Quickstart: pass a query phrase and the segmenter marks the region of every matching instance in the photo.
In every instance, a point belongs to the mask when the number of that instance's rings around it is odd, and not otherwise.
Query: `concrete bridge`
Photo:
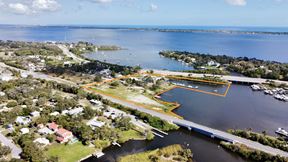
[[[250,148],[268,153],[272,155],[279,155],[288,158],[288,152],[283,151],[272,147],[263,145],[257,142],[256,142],[243,138],[230,134],[226,132],[215,129],[199,124],[187,120],[181,119],[171,116],[158,112],[148,109],[147,109],[135,104],[121,100],[108,96],[102,94],[98,94],[100,95],[105,99],[107,99],[111,101],[136,110],[158,117],[162,119],[173,123],[181,127],[184,127],[212,138],[219,139],[227,142],[243,144]],[[96,93],[94,91],[87,89],[85,90]]]
[[[218,77],[224,80],[226,80],[235,83],[253,84],[258,84],[267,83],[268,80],[267,79],[259,78],[253,78],[241,76],[235,76],[225,75],[221,75],[203,74],[194,73],[180,72],[171,71],[161,70],[153,70],[154,74],[167,75],[177,75],[186,76],[190,75],[193,77],[197,77],[212,76]],[[284,84],[288,85],[288,81],[272,80],[268,79],[271,81],[275,81],[273,82],[280,84]],[[142,70],[142,72],[147,72],[151,70],[149,70]]]
[[[185,127],[189,129],[200,133],[210,137],[215,138],[226,141],[243,144],[250,148],[262,151],[268,153],[272,155],[279,155],[288,158],[288,152],[287,152],[267,146],[263,145],[259,143],[236,136],[230,134],[226,132],[215,129],[199,124],[189,121],[181,119],[161,113],[152,110],[121,100],[108,96],[100,94],[103,98],[122,105],[142,112],[147,113],[173,123],[182,127]],[[58,78],[52,77],[41,73],[29,72],[22,70],[0,63],[0,67],[12,68],[29,74],[34,76],[33,77],[67,84],[74,86],[76,86],[75,83]],[[247,82],[252,84],[257,83],[263,83],[267,81],[265,79],[253,78],[242,77],[232,76],[219,76],[225,79],[234,82],[238,81]],[[187,76],[192,73],[173,72],[169,71],[154,70],[155,74],[170,75],[180,75]],[[16,146],[13,152],[15,157],[20,154],[22,150]],[[195,77],[203,77],[205,74],[191,74]],[[281,81],[277,81],[275,82],[288,84],[287,82]],[[0,139],[6,139],[0,133]],[[95,93],[95,92],[88,89],[85,90],[89,91]],[[7,143],[6,145],[10,145],[12,143]],[[1,142],[5,143],[5,141],[1,140]],[[14,147],[12,145],[9,147]]]

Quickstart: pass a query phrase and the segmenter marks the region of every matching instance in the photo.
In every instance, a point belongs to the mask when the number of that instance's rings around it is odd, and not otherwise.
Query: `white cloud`
[[[0,5],[2,8],[6,8],[8,9],[4,9],[4,11],[16,14],[29,15],[34,14],[38,14],[42,12],[53,12],[59,9],[61,6],[58,2],[57,0],[20,0],[16,0],[12,2],[12,3],[7,0],[0,0]]]
[[[154,11],[158,10],[158,6],[155,4],[151,3],[150,6],[150,11],[154,12]]]
[[[0,0],[0,7],[4,6],[5,5],[3,1]]]
[[[33,0],[32,5],[32,9],[36,11],[56,11],[60,6],[60,4],[55,0]]]
[[[29,14],[30,12],[30,10],[28,6],[24,4],[20,3],[11,3],[9,4],[8,5],[8,6],[11,12],[17,14]]]
[[[86,0],[88,1],[96,3],[103,4],[111,3],[113,1],[111,0]]]
[[[234,6],[245,6],[247,4],[246,0],[226,0],[227,3]]]

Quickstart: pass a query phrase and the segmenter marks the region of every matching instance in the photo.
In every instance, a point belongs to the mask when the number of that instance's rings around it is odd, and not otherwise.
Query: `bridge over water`
[[[135,104],[121,100],[108,96],[101,94],[100,95],[104,97],[103,98],[130,108],[135,109],[142,112],[147,113],[160,118],[167,121],[171,122],[179,126],[187,128],[194,131],[210,137],[213,138],[233,143],[238,143],[246,145],[248,147],[268,153],[272,155],[279,155],[284,157],[288,157],[288,152],[283,151],[272,147],[263,145],[259,143],[230,134],[226,132],[215,129],[199,124],[187,120],[181,119],[171,116],[158,112],[148,109],[147,109]],[[96,93],[94,91],[87,89],[86,90]]]

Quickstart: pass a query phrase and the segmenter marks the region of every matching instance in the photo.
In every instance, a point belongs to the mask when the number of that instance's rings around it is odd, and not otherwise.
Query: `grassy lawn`
[[[179,155],[179,152],[184,150],[183,149],[180,145],[172,145],[163,148],[150,151],[129,155],[122,157],[117,160],[119,162],[151,162],[151,156],[157,157],[158,161],[161,162],[174,162],[173,158],[180,158],[182,162],[189,161],[185,158],[181,158],[181,155]],[[166,153],[169,156],[165,157]]]
[[[132,101],[133,102],[148,106],[155,109],[163,110],[167,109],[166,110],[172,109],[170,108],[173,107],[173,104],[164,103],[153,99],[154,95],[158,93],[167,89],[169,89],[174,86],[172,86],[162,87],[158,90],[155,92],[150,91],[150,93],[142,93],[141,90],[136,89],[132,90],[127,87],[122,85],[112,88],[109,85],[105,84],[98,87],[93,87],[94,90],[100,92],[100,93],[104,93],[109,95],[116,96],[124,100]],[[149,94],[152,92],[154,94]]]
[[[127,141],[132,140],[145,139],[145,135],[144,137],[140,132],[133,130],[129,130],[127,131],[121,131],[119,132],[120,134],[119,142],[123,143]]]
[[[46,152],[48,156],[56,156],[60,158],[60,162],[75,162],[95,152],[96,149],[95,148],[91,148],[87,146],[82,145],[82,143],[81,142],[77,142],[71,145],[59,144],[54,144],[49,147],[47,152]]]
[[[123,157],[122,157],[118,160],[116,161],[121,162],[151,162],[151,159],[150,161],[149,156],[157,154],[157,150],[152,150],[154,151],[149,151],[141,153],[130,155]]]

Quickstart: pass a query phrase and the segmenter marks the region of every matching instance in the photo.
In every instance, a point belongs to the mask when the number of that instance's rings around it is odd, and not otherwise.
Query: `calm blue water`
[[[190,33],[178,32],[161,32],[149,30],[139,30],[119,29],[115,26],[116,29],[102,29],[87,27],[83,28],[77,27],[61,27],[21,26],[0,26],[0,39],[5,40],[46,41],[63,41],[67,42],[86,41],[92,42],[96,44],[109,45],[117,45],[127,49],[115,52],[101,52],[89,54],[86,57],[97,59],[104,61],[126,65],[140,65],[144,68],[150,68],[176,70],[192,69],[175,61],[159,57],[158,52],[162,50],[177,50],[216,54],[224,54],[232,56],[242,56],[255,57],[261,59],[288,62],[288,35],[253,34],[242,34],[206,33],[194,32]],[[288,28],[259,28],[219,27],[193,27],[193,29],[205,29],[216,30],[220,29],[246,31],[266,31],[283,32],[288,31]],[[186,29],[187,27],[181,27]],[[127,26],[122,26],[123,28]],[[165,27],[169,28],[173,27]]]
[[[151,68],[177,70],[190,69],[190,68],[178,62],[159,57],[158,52],[162,50],[183,50],[197,52],[216,54],[225,54],[233,56],[245,56],[284,62],[288,62],[288,35],[252,34],[199,33],[201,32],[182,33],[180,32],[160,32],[149,30],[136,30],[120,29],[116,26],[112,29],[97,29],[89,27],[84,28],[74,27],[34,27],[0,26],[0,39],[5,40],[40,41],[63,41],[67,42],[86,41],[92,42],[96,44],[113,45],[117,45],[128,49],[115,52],[103,52],[88,54],[87,57],[98,59],[104,61],[126,65],[140,65],[145,68]],[[249,87],[237,85],[233,85],[225,98],[218,97],[189,91],[181,89],[175,89],[166,93],[162,96],[164,100],[171,101],[176,101],[181,103],[181,107],[174,111],[178,114],[189,120],[222,130],[226,130],[230,128],[252,128],[256,131],[261,131],[266,130],[270,135],[278,127],[286,127],[288,123],[286,115],[288,112],[287,103],[283,103],[274,99],[270,96],[266,96],[260,92],[252,92]],[[115,161],[119,156],[157,148],[176,143],[184,144],[191,148],[195,154],[195,161],[212,162],[216,161],[231,162],[243,162],[245,160],[218,147],[218,142],[194,133],[182,129],[171,133],[167,137],[150,142],[144,141],[132,141],[127,143],[121,148],[110,148],[105,151],[106,155],[100,161]],[[248,31],[287,32],[288,28],[252,28],[224,27],[181,27],[181,29],[196,29]],[[87,161],[99,161],[92,158]],[[211,91],[216,89],[212,86]],[[171,29],[175,27],[165,27]],[[122,26],[123,29],[128,26]]]

